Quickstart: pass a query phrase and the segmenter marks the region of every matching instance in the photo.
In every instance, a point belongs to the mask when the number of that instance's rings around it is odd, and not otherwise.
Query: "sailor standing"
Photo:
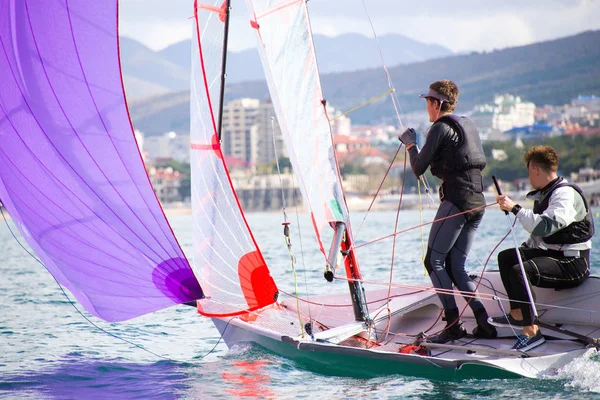
[[[432,174],[442,180],[440,188],[440,198],[441,202],[429,235],[427,252],[424,263],[435,288],[451,291],[454,283],[459,290],[468,293],[465,297],[477,320],[477,326],[473,332],[476,337],[493,338],[497,335],[496,329],[487,322],[488,316],[484,306],[477,294],[475,285],[465,270],[465,263],[475,236],[476,231],[483,217],[485,204],[483,193],[483,181],[481,171],[487,164],[477,129],[469,118],[452,114],[457,104],[459,92],[457,85],[449,80],[440,80],[431,84],[428,93],[420,96],[426,99],[426,107],[430,122],[434,122],[428,133],[426,141],[420,151],[416,145],[416,132],[410,127],[398,137],[406,147],[409,154],[412,170],[418,178],[430,167]],[[459,312],[453,294],[438,293],[444,312],[447,326],[442,332],[429,338],[429,342],[442,343],[462,338],[467,334],[459,319]]]

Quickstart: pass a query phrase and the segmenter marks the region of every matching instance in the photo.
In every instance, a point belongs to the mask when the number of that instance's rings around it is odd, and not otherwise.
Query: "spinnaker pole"
[[[227,51],[228,47],[229,21],[230,21],[230,0],[226,0],[225,13],[225,21],[224,34],[222,56],[221,78],[220,91],[220,99],[218,121],[218,136],[219,142],[221,142],[222,132],[223,109],[224,103],[224,97],[226,74]]]

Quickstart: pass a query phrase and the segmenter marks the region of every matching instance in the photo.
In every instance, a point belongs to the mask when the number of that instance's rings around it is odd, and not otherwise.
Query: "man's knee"
[[[432,253],[431,247],[428,247],[426,255],[424,261],[424,265],[429,275],[431,276],[433,270],[433,266],[431,260],[431,251]]]
[[[516,256],[515,248],[507,249],[501,251],[498,255],[498,265],[500,270],[511,269],[515,264],[518,260]]]

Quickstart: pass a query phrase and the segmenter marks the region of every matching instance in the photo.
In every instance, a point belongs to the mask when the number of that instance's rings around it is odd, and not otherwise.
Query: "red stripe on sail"
[[[211,144],[192,143],[190,144],[190,148],[194,150],[210,150],[214,151],[218,158],[222,159],[222,153],[220,150],[220,146],[218,138],[216,134],[213,134],[211,142]]]
[[[241,287],[247,303],[250,309],[263,307],[271,304],[275,301],[278,291],[262,256],[258,250],[244,254],[240,259],[238,263],[238,271]]]

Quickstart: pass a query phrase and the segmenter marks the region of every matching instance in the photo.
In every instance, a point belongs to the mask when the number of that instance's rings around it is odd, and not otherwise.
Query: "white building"
[[[287,157],[287,153],[285,147],[279,124],[274,111],[273,105],[270,100],[260,104],[257,110],[256,118],[254,127],[255,131],[257,149],[256,154],[256,164],[268,165],[273,164],[276,160],[276,158]]]
[[[178,134],[174,132],[168,132],[160,136],[148,136],[143,139],[143,154],[145,153],[149,161],[154,161],[158,159],[172,159],[184,163],[190,163],[190,136]]]
[[[222,148],[225,155],[229,155],[255,165],[258,157],[258,130],[254,128],[260,105],[259,99],[243,98],[227,102],[223,108],[222,133]]]
[[[331,129],[333,136],[342,135],[348,136],[352,133],[352,128],[351,119],[342,113],[331,106],[327,105],[326,107],[327,111],[327,115],[330,121]]]
[[[492,128],[497,129],[504,132],[516,127],[529,126],[535,124],[535,104],[531,102],[524,102],[517,96],[505,94],[506,95],[495,96],[494,103],[494,113],[492,121]]]

